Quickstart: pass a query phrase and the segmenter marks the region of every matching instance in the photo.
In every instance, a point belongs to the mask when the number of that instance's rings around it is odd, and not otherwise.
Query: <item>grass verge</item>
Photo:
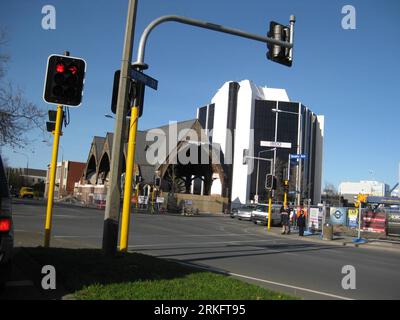
[[[57,280],[67,291],[72,293],[76,299],[89,300],[111,300],[115,299],[152,300],[291,300],[296,298],[288,295],[275,292],[220,274],[205,271],[189,267],[173,262],[137,253],[130,253],[110,258],[103,256],[102,250],[45,248],[25,248],[28,254],[40,265],[53,265],[56,270]]]

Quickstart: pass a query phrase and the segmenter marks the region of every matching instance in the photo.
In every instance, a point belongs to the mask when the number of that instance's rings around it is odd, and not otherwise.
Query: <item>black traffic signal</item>
[[[276,177],[271,174],[268,174],[266,177],[265,188],[268,190],[276,190],[277,185],[277,181]]]
[[[279,46],[279,45],[268,43],[267,45],[268,49],[267,58],[275,62],[291,67],[292,65],[292,60],[290,57],[290,51],[291,49]],[[290,27],[282,25],[276,22],[270,22],[270,29],[267,35],[270,38],[281,41],[285,42],[290,43]]]
[[[142,116],[143,112],[144,96],[145,86],[143,83],[135,81],[136,80],[131,80],[130,82],[129,95],[128,99],[129,105],[127,112],[127,116],[130,116],[131,108],[133,102],[135,98],[137,99],[136,103],[139,110],[139,118]],[[120,75],[120,70],[117,70],[114,75],[113,88],[111,105],[111,109],[112,113],[116,114],[119,87]]]
[[[49,110],[48,113],[49,120],[50,121],[46,122],[46,128],[48,132],[54,132],[55,130],[56,125],[57,111],[51,110]],[[64,118],[64,112],[63,112],[61,120],[61,124]]]
[[[83,59],[73,57],[58,55],[51,55],[48,59],[44,90],[44,95],[43,97],[46,102],[55,104],[75,107],[81,104],[83,91],[86,63]]]
[[[112,94],[111,109],[112,113],[116,114],[116,107],[117,103],[119,86],[120,74],[120,70],[116,70],[114,74],[113,89]]]

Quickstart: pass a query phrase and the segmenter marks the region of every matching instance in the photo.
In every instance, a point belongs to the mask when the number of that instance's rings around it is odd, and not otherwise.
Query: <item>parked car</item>
[[[28,187],[23,187],[20,189],[19,196],[21,198],[33,198],[34,196],[34,190],[32,188]]]
[[[251,221],[252,221],[256,224],[261,223],[259,224],[267,225],[268,223],[268,204],[258,204],[252,212],[251,215]],[[273,204],[271,210],[271,214],[272,218],[271,221],[271,225],[275,225],[280,224],[281,217],[280,216],[280,211],[281,205],[277,204]]]
[[[237,217],[239,221],[240,220],[245,220],[250,221],[251,219],[251,214],[253,210],[254,210],[256,206],[254,205],[245,205],[232,209],[231,216],[231,218],[233,218]]]
[[[11,259],[14,241],[13,224],[12,218],[11,199],[4,169],[1,156],[0,154],[0,289],[4,288],[4,285],[11,272]]]

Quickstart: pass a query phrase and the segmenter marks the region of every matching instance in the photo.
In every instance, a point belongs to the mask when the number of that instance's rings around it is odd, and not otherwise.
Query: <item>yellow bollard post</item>
[[[128,243],[129,228],[131,208],[132,183],[134,164],[135,156],[136,138],[138,119],[138,107],[133,106],[131,109],[130,127],[127,154],[126,169],[125,177],[124,194],[123,202],[121,231],[120,244],[120,251],[125,252],[127,251]]]
[[[285,210],[287,207],[287,193],[289,182],[289,180],[284,180],[284,206]]]
[[[137,184],[136,187],[136,191],[135,195],[136,199],[136,209],[138,209],[139,197],[139,184]]]
[[[155,188],[153,185],[152,192],[152,214],[154,214],[155,207],[154,206],[154,200]]]
[[[57,164],[58,151],[59,145],[59,140],[61,133],[61,126],[63,111],[63,106],[59,105],[58,104],[57,109],[56,122],[54,135],[54,139],[52,153],[52,157],[50,167],[50,177],[48,195],[46,214],[45,228],[44,237],[44,247],[49,247],[50,245],[51,230],[52,224],[52,215],[55,181],[55,176]]]
[[[286,210],[287,206],[287,192],[284,192],[284,207]]]
[[[271,225],[272,215],[271,217],[272,209],[272,199],[270,194],[269,198],[268,207],[268,231],[270,231]]]

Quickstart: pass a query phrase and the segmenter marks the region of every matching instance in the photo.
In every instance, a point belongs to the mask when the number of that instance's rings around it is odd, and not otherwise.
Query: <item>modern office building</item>
[[[227,179],[222,192],[224,196],[230,198],[233,203],[247,203],[255,198],[261,201],[267,198],[265,187],[266,174],[274,170],[278,180],[278,187],[289,173],[291,199],[296,203],[310,199],[313,204],[320,203],[321,191],[324,127],[324,116],[317,115],[300,102],[292,102],[284,89],[274,89],[257,86],[248,80],[239,82],[228,82],[223,85],[213,98],[210,104],[198,109],[197,116],[203,128],[207,130],[211,143],[220,145],[222,151],[227,172]],[[261,147],[262,141],[291,143],[291,148],[287,149],[281,148]],[[297,155],[302,153],[307,157],[303,160],[289,161],[289,154]],[[255,160],[251,157],[274,159],[276,165],[272,165],[270,160]],[[221,188],[214,183],[212,188]],[[244,159],[245,154],[249,157]]]

